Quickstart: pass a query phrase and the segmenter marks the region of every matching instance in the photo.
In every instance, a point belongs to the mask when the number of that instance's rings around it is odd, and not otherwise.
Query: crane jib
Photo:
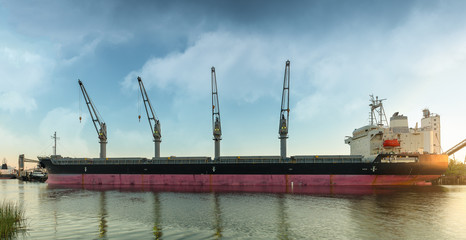
[[[100,158],[106,158],[106,153],[107,135],[106,126],[105,122],[101,121],[101,118],[99,113],[89,97],[82,81],[78,79],[78,82],[87,106],[93,123],[98,135],[100,146]]]
[[[141,77],[137,78],[139,85],[141,94],[149,123],[151,131],[155,145],[155,157],[160,157],[160,153],[161,131],[161,127],[159,119],[157,118],[155,114],[143,83]]]

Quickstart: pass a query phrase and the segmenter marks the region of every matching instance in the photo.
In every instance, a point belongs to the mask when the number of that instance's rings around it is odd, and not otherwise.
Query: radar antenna
[[[385,126],[383,125],[388,126],[388,122],[385,113],[382,102],[383,101],[387,99],[378,99],[378,96],[375,97],[375,100],[373,95],[370,95],[370,101],[372,103],[368,105],[371,107],[370,125]]]

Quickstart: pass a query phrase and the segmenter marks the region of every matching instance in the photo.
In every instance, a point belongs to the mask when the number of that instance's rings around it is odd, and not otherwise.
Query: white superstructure
[[[389,126],[385,125],[386,119],[382,103],[383,99],[380,100],[371,96],[371,121],[369,125],[353,130],[353,136],[345,138],[345,143],[350,145],[351,155],[362,155],[369,158],[381,153],[430,153],[441,154],[440,135],[440,116],[436,114],[431,114],[428,109],[423,109],[423,117],[421,120],[421,127],[418,129],[418,124],[413,128],[409,128],[407,116],[401,115],[397,112],[392,115]]]

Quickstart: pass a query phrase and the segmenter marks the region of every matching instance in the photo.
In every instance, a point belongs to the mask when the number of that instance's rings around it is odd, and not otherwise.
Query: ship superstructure
[[[440,115],[431,113],[428,109],[423,109],[423,117],[421,120],[421,127],[418,127],[418,123],[413,129],[408,126],[408,117],[396,112],[390,118],[390,124],[387,123],[382,101],[386,99],[375,98],[371,95],[370,103],[371,111],[371,119],[370,124],[354,130],[352,137],[345,138],[345,143],[350,145],[350,155],[363,155],[368,162],[373,159],[379,154],[441,154],[440,135]]]

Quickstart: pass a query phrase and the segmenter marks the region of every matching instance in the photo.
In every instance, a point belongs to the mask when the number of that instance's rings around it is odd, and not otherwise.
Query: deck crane
[[[279,129],[280,148],[281,152],[280,157],[281,155],[281,159],[286,159],[286,139],[288,138],[288,134],[289,112],[290,112],[289,105],[289,95],[290,73],[290,62],[288,59],[286,62],[284,78],[282,97],[281,110],[280,114]]]
[[[87,106],[89,111],[94,125],[98,135],[100,146],[100,158],[106,158],[106,153],[107,135],[107,131],[105,122],[101,121],[102,118],[88,95],[86,90],[82,82],[78,78],[78,82],[83,95]]]
[[[159,158],[160,157],[160,153],[161,131],[161,127],[159,119],[155,115],[148,97],[143,83],[140,77],[137,77],[144,104],[146,112],[150,126],[152,133],[155,145],[155,158]]]
[[[215,159],[218,159],[220,156],[220,142],[222,133],[221,130],[220,112],[219,105],[216,76],[215,69],[213,66],[211,69],[211,75],[212,97],[212,120],[213,134],[214,138],[213,139],[215,142]]]

